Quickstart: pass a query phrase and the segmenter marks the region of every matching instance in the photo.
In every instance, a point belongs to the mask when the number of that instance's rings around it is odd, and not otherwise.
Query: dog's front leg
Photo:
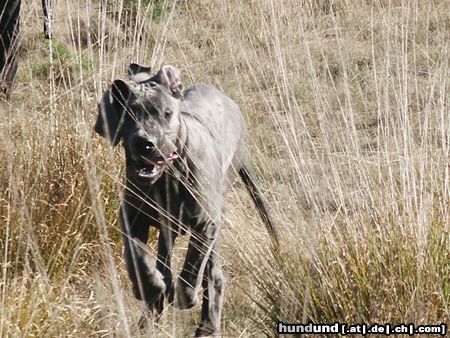
[[[145,301],[147,309],[153,309],[155,305],[164,294],[166,287],[162,273],[157,269],[155,257],[151,254],[147,245],[149,227],[144,216],[132,208],[128,208],[123,205],[121,207],[119,220],[123,234],[124,246],[124,256],[129,277],[132,283],[133,291],[136,298]],[[146,324],[146,314],[140,320],[139,326],[143,328]]]
[[[166,295],[169,299],[169,303],[173,301],[173,289],[171,263],[171,259],[173,247],[177,234],[170,225],[162,225],[160,231],[158,241],[158,259],[156,264],[156,268],[160,271],[163,276],[164,281],[166,288]],[[164,298],[162,295],[156,304],[155,303],[159,315],[161,314],[164,308]]]
[[[200,326],[196,329],[195,337],[214,336],[220,331],[220,323],[223,303],[225,284],[225,278],[223,274],[220,260],[219,245],[219,238],[214,242],[213,249],[209,256],[203,278],[203,297]]]
[[[177,300],[177,307],[184,309],[188,309],[194,306],[198,301],[198,289],[202,283],[203,275],[208,259],[218,235],[218,226],[210,220],[193,228],[184,264],[175,286],[175,292]]]

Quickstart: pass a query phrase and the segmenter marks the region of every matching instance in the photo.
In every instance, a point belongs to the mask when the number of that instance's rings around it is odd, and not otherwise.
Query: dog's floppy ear
[[[131,63],[128,69],[128,73],[129,79],[138,83],[148,81],[152,76],[150,72],[151,72],[151,68],[150,66],[146,66],[140,65],[136,63]]]
[[[176,68],[170,65],[163,65],[160,70],[159,73],[161,84],[166,85],[174,97],[179,98],[182,96],[184,87],[181,81],[180,75],[180,71]]]
[[[95,124],[94,129],[98,134],[108,139],[112,146],[116,146],[119,142],[121,138],[121,130],[126,116],[127,106],[131,93],[129,86],[123,80],[115,80],[107,91],[103,95],[98,107],[99,110],[97,119]]]

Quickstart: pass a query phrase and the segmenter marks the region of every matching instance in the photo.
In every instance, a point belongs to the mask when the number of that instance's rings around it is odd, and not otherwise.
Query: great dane
[[[135,297],[144,301],[149,311],[162,314],[165,297],[181,309],[192,308],[198,301],[198,291],[203,287],[203,299],[200,325],[196,331],[195,336],[219,335],[225,282],[220,263],[218,238],[225,201],[225,194],[238,175],[242,178],[269,232],[272,247],[278,246],[278,237],[263,196],[251,177],[247,163],[245,141],[245,122],[237,104],[214,87],[200,84],[184,90],[178,69],[166,64],[153,76],[150,72],[150,68],[131,63],[128,73],[128,81],[116,80],[104,94],[99,105],[99,114],[94,128],[97,133],[109,140],[113,147],[122,141],[126,157],[126,183],[119,214],[119,221],[123,235],[125,260]],[[190,239],[183,268],[174,284],[172,280],[171,254],[176,236],[190,232]],[[156,260],[150,253],[146,244],[150,225],[159,228],[158,251]],[[145,319],[140,323],[145,326]]]

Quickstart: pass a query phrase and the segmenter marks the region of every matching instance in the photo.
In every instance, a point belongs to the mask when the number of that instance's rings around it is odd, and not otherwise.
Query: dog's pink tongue
[[[178,158],[178,154],[174,153],[171,153],[168,157],[164,159],[163,157],[158,158],[158,161],[156,162],[158,165],[163,164],[168,161],[172,161],[177,159]]]

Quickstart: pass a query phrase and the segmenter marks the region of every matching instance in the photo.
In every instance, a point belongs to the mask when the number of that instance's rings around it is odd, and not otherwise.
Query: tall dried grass
[[[132,60],[152,65],[155,69],[168,62],[182,68],[185,84],[204,82],[219,87],[239,103],[249,123],[250,156],[282,234],[283,252],[274,258],[260,220],[240,184],[230,193],[223,231],[223,258],[228,280],[222,329],[225,336],[274,336],[276,322],[345,322],[434,324],[449,321],[450,281],[450,196],[449,31],[450,13],[445,1],[185,1],[156,1],[58,2],[54,9],[54,40],[44,41],[41,34],[40,2],[23,3],[21,53],[17,87],[10,102],[1,102],[0,143],[0,213],[0,336],[139,336],[136,325],[142,306],[132,297],[121,256],[120,232],[114,224],[123,182],[123,156],[92,133],[99,95],[113,79],[121,77]],[[195,313],[169,309],[159,328],[150,328],[148,334],[161,337],[191,335],[198,320]],[[182,257],[185,247],[177,247],[177,257]]]

